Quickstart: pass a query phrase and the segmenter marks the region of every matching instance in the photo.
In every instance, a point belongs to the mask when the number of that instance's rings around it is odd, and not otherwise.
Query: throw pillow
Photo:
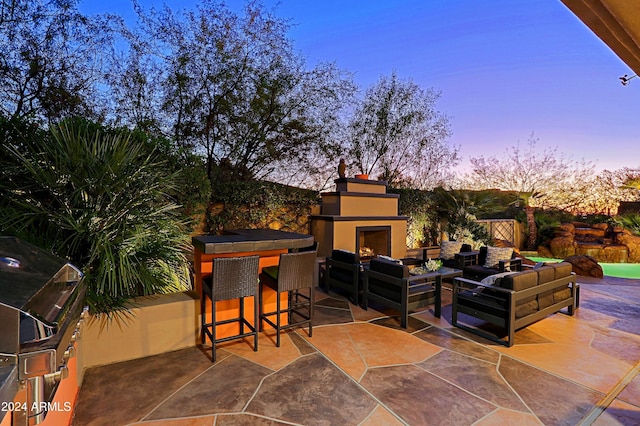
[[[440,251],[440,258],[444,260],[450,260],[454,258],[455,254],[459,253],[462,247],[463,242],[451,241],[442,241]]]
[[[509,247],[495,247],[487,246],[487,254],[486,261],[484,266],[487,268],[499,268],[499,261],[506,260],[510,260],[512,256],[513,252],[513,248]]]
[[[384,260],[402,265],[403,264],[402,260],[393,258],[388,256],[382,255],[378,255],[377,257]]]

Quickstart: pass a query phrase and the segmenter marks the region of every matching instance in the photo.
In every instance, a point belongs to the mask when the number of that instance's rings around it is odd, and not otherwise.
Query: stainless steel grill
[[[60,381],[68,375],[66,361],[75,354],[75,341],[80,334],[84,294],[83,275],[78,269],[65,260],[14,237],[0,237],[0,401],[6,406],[18,406],[25,409],[0,412],[0,422],[5,415],[12,415],[12,425],[38,424],[45,418],[47,402],[52,400]]]

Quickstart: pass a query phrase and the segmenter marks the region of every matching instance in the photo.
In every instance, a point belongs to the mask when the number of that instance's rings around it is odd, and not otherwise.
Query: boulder
[[[572,269],[577,275],[588,276],[599,278],[603,278],[604,274],[602,268],[594,258],[590,256],[576,255],[574,256],[567,257],[564,261],[572,264]]]
[[[602,244],[591,242],[577,242],[576,252],[573,254],[580,255],[585,255],[590,256],[594,258],[599,259],[600,252],[604,249],[604,245]]]
[[[640,236],[633,235],[630,233],[623,232],[616,235],[615,239],[616,243],[626,246],[628,250],[628,262],[636,263],[640,263]]]
[[[537,251],[538,252],[538,256],[545,258],[553,258],[553,254],[550,250],[550,249],[545,246],[538,246]]]
[[[577,245],[573,238],[574,237],[555,237],[550,242],[550,249],[554,258],[564,258],[575,255]]]
[[[628,259],[628,250],[627,246],[621,245],[606,245],[600,254],[599,261],[607,263],[627,263]]]
[[[566,223],[564,223],[554,229],[554,237],[562,237],[573,238],[575,234],[575,229],[574,225]]]
[[[591,225],[592,228],[597,229],[603,230],[606,231],[609,227],[610,226],[606,223],[597,223],[599,224],[595,224]]]

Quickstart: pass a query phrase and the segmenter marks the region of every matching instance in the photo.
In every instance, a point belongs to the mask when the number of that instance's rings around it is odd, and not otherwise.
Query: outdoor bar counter
[[[223,235],[204,235],[191,237],[194,248],[195,289],[202,298],[202,279],[212,273],[212,260],[219,257],[260,256],[259,269],[278,264],[280,254],[286,253],[291,249],[298,249],[311,246],[314,242],[314,237],[309,235],[266,229],[227,230]],[[216,302],[217,319],[222,320],[237,317],[239,313],[239,300],[228,300]],[[237,324],[227,324],[216,327],[217,332],[220,337],[230,336],[237,333],[239,329]],[[263,294],[263,300],[268,310],[275,310],[276,300],[276,292],[267,288]],[[250,319],[253,315],[253,301],[248,297],[245,301],[245,315]],[[287,306],[287,297],[284,293],[281,298],[282,307]],[[210,319],[210,307],[205,314]],[[285,315],[281,320],[287,320]]]

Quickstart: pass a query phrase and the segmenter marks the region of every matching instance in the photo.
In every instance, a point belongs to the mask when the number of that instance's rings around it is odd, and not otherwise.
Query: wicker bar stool
[[[267,286],[276,291],[277,296],[276,303],[276,311],[270,312],[264,312],[263,291],[260,292],[260,322],[265,321],[276,329],[276,346],[280,347],[280,334],[281,330],[307,324],[309,328],[309,337],[312,337],[312,329],[314,298],[313,277],[317,250],[304,252],[281,254],[278,266],[264,268],[260,276],[261,287]],[[285,310],[281,308],[280,296],[281,292],[288,292],[288,306]],[[287,325],[281,325],[281,316],[285,312],[289,321]],[[309,288],[308,296],[298,290]],[[303,319],[294,322],[294,313]],[[275,315],[275,322],[268,318]]]
[[[207,335],[212,343],[212,362],[216,362],[216,343],[253,336],[254,340],[254,352],[258,347],[259,296],[258,274],[259,264],[259,256],[248,256],[244,257],[224,258],[213,258],[212,276],[203,279],[201,303],[201,341],[204,346]],[[239,317],[220,321],[216,321],[216,302],[223,300],[239,299]],[[238,322],[240,326],[240,334],[222,338],[216,338],[216,325],[228,324]],[[246,319],[244,313],[244,297],[254,296],[254,313],[253,326]],[[212,308],[212,322],[206,323],[206,300],[207,296],[211,300]],[[245,333],[245,324],[250,331]]]

